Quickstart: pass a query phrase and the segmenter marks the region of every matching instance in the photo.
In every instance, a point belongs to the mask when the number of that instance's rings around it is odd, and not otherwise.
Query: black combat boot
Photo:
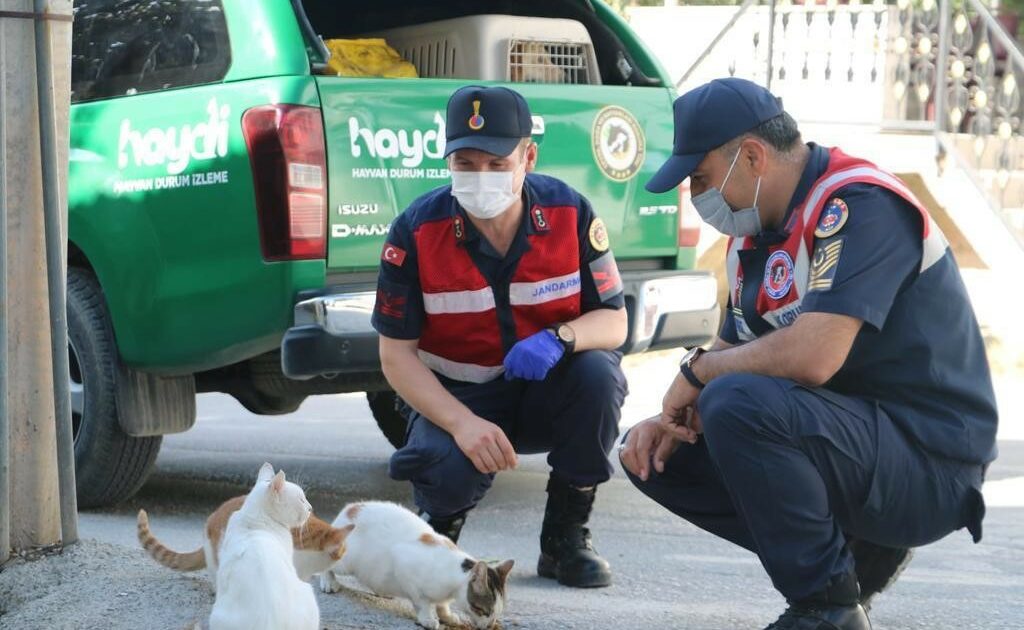
[[[433,517],[422,510],[418,515],[427,522],[435,532],[449,538],[453,542],[457,544],[462,529],[466,519],[467,511],[462,512],[455,515],[444,518],[439,518]]]
[[[856,573],[860,588],[860,602],[866,611],[870,609],[872,598],[893,584],[912,559],[913,553],[912,549],[886,547],[863,540],[848,538],[848,546],[854,558]]]
[[[581,588],[605,587],[611,585],[611,573],[608,563],[592,548],[590,531],[586,527],[596,494],[595,488],[582,489],[574,487],[552,474],[547,485],[548,497],[541,534],[541,553],[538,564],[538,574],[542,577],[557,579],[563,585]]]
[[[787,609],[777,621],[768,626],[765,630],[871,630],[871,624],[863,607],[858,603],[859,591],[855,575],[851,573],[836,579],[823,591],[799,601],[790,601]]]

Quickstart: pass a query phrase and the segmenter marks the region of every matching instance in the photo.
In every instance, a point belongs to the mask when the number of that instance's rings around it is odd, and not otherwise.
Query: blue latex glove
[[[504,359],[505,375],[506,380],[517,378],[529,380],[543,380],[551,368],[555,366],[561,359],[564,353],[564,347],[550,330],[543,330],[529,337],[521,340],[514,345]]]

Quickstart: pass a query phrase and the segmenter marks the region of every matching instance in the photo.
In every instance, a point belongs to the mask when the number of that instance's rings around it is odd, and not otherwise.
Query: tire
[[[119,357],[109,316],[101,289],[95,277],[85,270],[73,267],[68,269],[67,286],[67,307],[74,446],[78,505],[84,508],[106,506],[120,502],[134,495],[143,484],[153,468],[162,442],[162,436],[135,438],[124,433],[120,426],[116,401],[116,379]]]
[[[367,392],[366,395],[371,411],[378,426],[391,444],[397,449],[401,448],[406,444],[407,422],[406,418],[399,410],[399,399],[396,393],[390,390]]]

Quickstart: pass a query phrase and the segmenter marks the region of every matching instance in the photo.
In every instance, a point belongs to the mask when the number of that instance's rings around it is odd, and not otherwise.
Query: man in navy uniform
[[[731,297],[720,336],[709,351],[697,348],[686,354],[663,402],[663,413],[632,428],[619,456],[637,488],[679,516],[756,554],[790,608],[768,628],[800,630],[864,630],[870,628],[865,606],[906,565],[911,547],[927,544],[965,526],[979,541],[984,507],[980,489],[986,467],[995,458],[996,408],[983,342],[954,259],[938,227],[902,181],[861,159],[802,140],[795,123],[769,91],[741,79],[718,79],[681,96],[674,105],[675,139],[673,154],[646,187],[663,193],[690,177],[693,202],[703,219],[730,237],[726,265]]]
[[[607,456],[615,443],[626,384],[616,349],[625,340],[627,323],[621,281],[603,222],[580,194],[559,180],[533,173],[539,149],[531,140],[532,118],[524,97],[507,88],[470,86],[455,91],[447,106],[446,153],[453,183],[421,196],[395,220],[383,250],[373,325],[380,334],[381,365],[390,384],[410,408],[407,444],[392,456],[389,473],[395,479],[412,481],[416,505],[435,530],[457,541],[466,515],[484,496],[497,472],[516,467],[518,453],[548,452],[551,469],[542,534],[538,574],[577,588],[607,586],[612,579],[608,564],[593,550],[587,525],[597,485],[608,480],[613,470]]]

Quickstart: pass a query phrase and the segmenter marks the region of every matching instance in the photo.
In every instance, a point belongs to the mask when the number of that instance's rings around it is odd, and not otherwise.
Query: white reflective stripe
[[[841,187],[845,181],[856,178],[871,177],[883,182],[918,207],[927,220],[927,235],[924,239],[922,260],[920,269],[921,273],[942,259],[948,246],[947,240],[939,227],[923,205],[906,185],[892,174],[873,167],[861,166],[837,172],[817,185],[808,199],[803,212],[805,225],[824,195],[831,189]],[[798,281],[802,277],[798,275]]]
[[[578,270],[572,273],[536,282],[524,282],[510,283],[510,305],[534,305],[548,302],[578,294],[580,290],[580,274]]]
[[[486,287],[482,289],[476,290],[436,293],[423,293],[424,309],[429,314],[475,313],[495,309],[495,299],[491,287]]]
[[[794,284],[798,298],[802,300],[802,298],[806,293],[809,278],[810,256],[807,249],[805,239],[801,236],[794,272]]]
[[[948,243],[942,231],[932,218],[929,215],[928,236],[924,241],[921,267],[920,271],[924,272],[943,258],[948,247]]]
[[[483,383],[491,381],[501,375],[504,371],[504,365],[492,366],[482,366],[477,364],[456,362],[425,351],[421,349],[417,352],[421,361],[431,369],[448,377],[457,380],[475,383]]]
[[[738,256],[738,252],[744,240],[743,238],[733,238],[728,250],[726,262],[727,270],[726,272],[729,286],[729,293],[730,299],[736,295],[737,286],[737,277],[739,265]],[[734,302],[733,306],[740,309],[740,305]]]
[[[876,168],[866,166],[862,166],[839,171],[831,175],[817,185],[812,191],[804,205],[803,214],[803,222],[806,227],[812,214],[819,204],[822,198],[830,189],[846,180],[854,179],[860,177],[881,177],[885,173]]]

